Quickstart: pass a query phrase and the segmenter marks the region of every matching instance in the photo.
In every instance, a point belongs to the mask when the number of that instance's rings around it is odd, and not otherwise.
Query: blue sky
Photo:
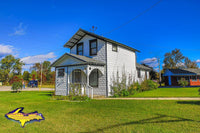
[[[159,0],[115,0],[111,1],[105,0],[79,0],[81,1],[65,0],[20,0],[16,1],[12,0],[8,0],[4,1],[1,1],[0,8],[0,58],[11,53],[17,57],[23,59],[27,65],[38,61],[47,60],[53,61],[69,50],[63,47],[64,43],[80,28],[90,31],[90,30],[93,25],[97,27],[95,33],[125,44],[141,51],[142,52],[137,54],[137,62],[149,62],[150,65],[157,66],[157,63],[153,59],[158,56],[163,59],[165,53],[170,51],[176,48],[181,49],[181,52],[192,60],[200,62],[200,16],[199,18],[200,10],[200,1],[196,0],[163,0],[152,9],[128,24],[110,33],[104,34],[130,20],[157,2]]]

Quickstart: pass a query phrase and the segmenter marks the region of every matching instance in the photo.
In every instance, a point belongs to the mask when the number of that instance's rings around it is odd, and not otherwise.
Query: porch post
[[[171,85],[171,76],[168,76],[168,80],[170,87]]]
[[[67,93],[69,96],[69,71],[67,66]]]
[[[88,94],[87,94],[89,98],[89,66],[87,64],[86,71],[87,69],[86,74],[87,79],[86,83],[86,87],[88,91]],[[87,91],[86,90],[86,92],[87,92]]]

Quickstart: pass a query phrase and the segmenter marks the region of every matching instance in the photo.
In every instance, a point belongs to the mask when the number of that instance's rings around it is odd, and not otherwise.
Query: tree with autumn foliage
[[[186,68],[198,68],[198,66],[196,62],[195,61],[191,61],[188,57],[183,56],[183,55],[180,50],[181,49],[176,49],[172,50],[173,51],[167,53],[163,56],[165,56],[163,63],[164,62],[163,70],[164,68],[164,70],[169,69]]]
[[[46,61],[42,62],[42,64],[40,63],[35,63],[31,68],[32,72],[31,70],[30,78],[28,79],[33,80],[37,79],[40,83],[41,81],[41,69],[42,71],[42,83],[45,84],[54,84],[55,82],[55,74],[54,70],[52,73],[51,69],[51,65],[50,67],[51,63],[49,61]],[[41,68],[42,65],[42,70]]]
[[[12,55],[8,55],[4,57],[0,62],[0,79],[3,83],[4,81],[4,84],[8,84],[11,79],[12,79],[14,75],[21,75],[22,70],[22,66],[25,64],[18,58],[16,58]]]
[[[14,91],[18,92],[19,89],[22,89],[23,83],[22,85],[22,80],[23,80],[21,75],[15,75],[14,77],[13,75],[12,82],[13,82],[12,85],[11,89]]]

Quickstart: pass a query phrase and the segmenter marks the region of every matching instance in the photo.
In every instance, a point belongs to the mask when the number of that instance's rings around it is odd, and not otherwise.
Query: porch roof
[[[142,65],[138,63],[136,63],[136,68],[139,69],[150,71],[152,70],[152,68]]]
[[[50,67],[55,67],[59,66],[59,62],[66,58],[67,57],[73,58],[78,60],[82,62],[81,63],[73,64],[69,64],[69,66],[74,65],[88,65],[86,64],[91,65],[105,65],[105,63],[101,61],[93,59],[94,58],[90,58],[85,56],[78,55],[66,53],[58,59],[50,65],[52,66]]]
[[[194,69],[188,68],[190,69],[186,68],[188,69],[184,68],[186,69],[167,69],[163,75],[164,76],[185,76],[196,75],[200,75],[200,69]]]

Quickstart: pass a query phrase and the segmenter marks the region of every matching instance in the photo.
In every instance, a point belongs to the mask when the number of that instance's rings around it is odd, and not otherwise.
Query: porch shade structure
[[[62,56],[51,65],[53,67],[55,67],[56,71],[56,94],[60,95],[64,95],[62,94],[65,93],[65,95],[69,95],[71,90],[70,85],[78,82],[81,86],[81,94],[85,94],[93,98],[93,88],[90,84],[90,80],[89,78],[91,74],[95,69],[95,72],[100,73],[99,75],[104,75],[105,65],[105,63],[101,61],[84,56],[66,53]],[[64,69],[64,73],[62,77],[59,77],[59,73],[58,75],[60,69]]]

